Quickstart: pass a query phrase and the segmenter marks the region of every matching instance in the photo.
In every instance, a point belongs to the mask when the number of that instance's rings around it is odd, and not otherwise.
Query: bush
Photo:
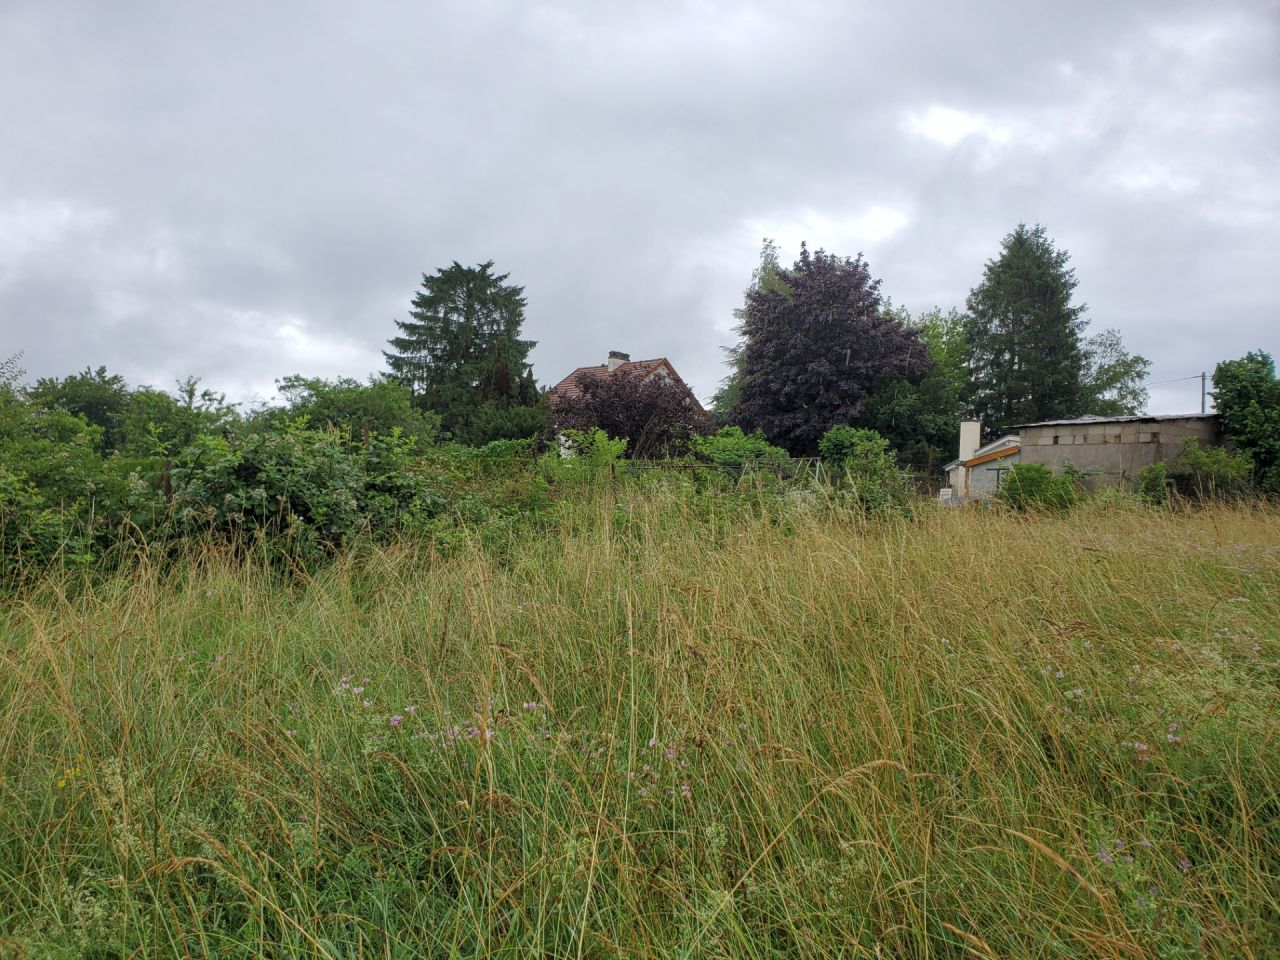
[[[1232,453],[1219,446],[1202,447],[1196,438],[1187,438],[1183,442],[1180,452],[1167,466],[1167,475],[1177,493],[1193,499],[1202,500],[1244,496],[1250,491],[1254,463],[1248,453],[1241,451]]]
[[[1004,478],[998,496],[1002,500],[1018,510],[1042,509],[1066,509],[1075,504],[1080,496],[1080,488],[1071,475],[1055,474],[1050,468],[1042,464],[1020,463],[1013,466]]]
[[[1149,504],[1156,505],[1162,504],[1167,502],[1172,491],[1172,483],[1164,462],[1158,462],[1143,468],[1139,471],[1135,479],[1134,493],[1141,500]]]
[[[585,431],[570,429],[563,430],[560,437],[560,449],[547,454],[542,460],[544,473],[549,480],[592,481],[600,479],[609,474],[625,454],[628,443],[627,438],[611,438],[602,429],[593,428]]]
[[[372,437],[368,446],[350,445],[338,431],[308,431],[302,421],[292,421],[279,431],[255,434],[241,440],[204,436],[180,454],[171,470],[172,502],[180,532],[208,531],[232,539],[266,537],[271,548],[304,559],[332,551],[362,532],[380,537],[418,525],[440,511],[444,503],[411,467],[412,440],[399,433]]]
[[[898,470],[887,440],[876,431],[845,426],[830,428],[819,442],[819,451],[825,464],[832,470],[835,481],[845,485],[852,491],[859,506],[867,512],[906,505],[907,489],[903,474]]]
[[[690,443],[691,452],[698,458],[723,467],[743,467],[750,464],[782,465],[788,458],[787,452],[781,448],[771,445],[760,430],[748,435],[739,426],[725,426],[713,435],[693,437]]]

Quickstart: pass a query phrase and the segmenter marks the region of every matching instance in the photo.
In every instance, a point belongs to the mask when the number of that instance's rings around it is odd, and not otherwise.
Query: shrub
[[[593,481],[609,474],[625,453],[628,443],[627,438],[612,438],[601,429],[593,428],[585,431],[570,429],[561,432],[559,450],[547,454],[542,461],[545,474],[549,480]]]
[[[1172,491],[1172,483],[1164,462],[1157,462],[1141,469],[1135,479],[1134,493],[1141,500],[1149,504],[1158,505],[1167,502]]]
[[[1080,490],[1073,477],[1065,474],[1054,474],[1050,468],[1042,464],[1020,463],[1013,466],[1004,478],[998,495],[1000,499],[1019,510],[1042,509],[1067,509],[1079,500]]]
[[[310,431],[302,421],[291,421],[278,432],[258,433],[242,439],[202,436],[176,458],[171,474],[175,516],[181,532],[208,531],[232,538],[266,536],[272,549],[304,558],[330,552],[364,531],[380,537],[419,524],[441,510],[442,501],[411,466],[412,440],[395,431],[389,435],[372,437],[368,446],[352,445],[337,431]]]
[[[1201,500],[1244,496],[1250,489],[1254,462],[1246,451],[1230,452],[1219,446],[1202,447],[1196,438],[1187,438],[1183,442],[1180,452],[1167,466],[1167,474],[1175,490],[1183,496]]]
[[[713,435],[693,437],[690,444],[691,452],[698,458],[723,467],[742,467],[751,463],[764,463],[770,465],[780,465],[788,459],[788,453],[781,448],[771,445],[760,430],[748,435],[739,426],[725,426]]]
[[[825,464],[832,470],[835,480],[846,485],[853,493],[858,504],[863,510],[870,511],[905,505],[907,497],[906,483],[888,447],[888,441],[876,431],[845,426],[837,426],[828,430],[819,442],[819,451]]]
[[[289,405],[282,411],[273,411],[270,415],[284,421],[305,418],[315,429],[336,429],[352,442],[362,442],[372,433],[387,435],[397,429],[420,449],[427,447],[439,433],[440,417],[434,413],[421,411],[413,406],[413,397],[407,387],[386,377],[371,377],[367,384],[350,378],[329,380],[292,375],[277,381],[277,387]]]

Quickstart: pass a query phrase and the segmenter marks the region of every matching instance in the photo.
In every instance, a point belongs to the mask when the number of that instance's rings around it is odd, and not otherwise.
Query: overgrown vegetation
[[[933,509],[869,522],[835,497],[775,496],[666,473],[581,488],[558,481],[524,523],[460,522],[457,539],[355,544],[309,575],[211,544],[190,543],[178,558],[140,550],[100,579],[65,571],[31,584],[0,616],[0,954],[19,957],[736,956],[1264,957],[1280,952],[1280,754],[1274,747],[1280,656],[1280,516],[1270,509],[1219,506],[1192,513],[1086,503],[1067,515]],[[437,486],[504,488],[513,474],[530,495],[537,462],[501,449],[451,452],[425,466]]]

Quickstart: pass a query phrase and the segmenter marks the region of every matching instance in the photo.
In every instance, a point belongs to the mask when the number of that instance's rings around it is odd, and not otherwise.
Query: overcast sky
[[[765,235],[792,261],[802,241],[846,256],[864,252],[886,295],[913,311],[960,305],[1015,224],[1039,221],[1071,256],[1094,329],[1119,327],[1130,348],[1153,360],[1152,381],[1189,376],[1258,347],[1280,353],[1280,3],[1035,3],[735,2],[241,2],[0,0],[0,359],[21,349],[30,378],[104,364],[133,382],[165,387],[191,373],[235,399],[271,395],[275,378],[291,373],[363,376],[382,368],[381,350],[426,271],[489,260],[526,289],[535,374],[544,386],[618,348],[638,359],[665,354],[704,399],[723,374],[721,353]],[[1153,388],[1153,413],[1198,409],[1198,382]]]

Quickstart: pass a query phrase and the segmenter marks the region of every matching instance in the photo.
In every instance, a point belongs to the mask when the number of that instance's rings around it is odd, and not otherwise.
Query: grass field
[[[542,527],[462,540],[443,553],[413,546],[357,549],[308,577],[285,575],[211,549],[170,565],[138,563],[90,584],[55,576],[6,601],[0,616],[0,957],[101,957],[1278,957],[1280,940],[1280,513],[1229,506],[1182,513],[1112,503],[1047,517],[925,508],[912,520],[865,523],[808,502],[761,510],[742,500],[691,499],[658,483],[562,502]]]

